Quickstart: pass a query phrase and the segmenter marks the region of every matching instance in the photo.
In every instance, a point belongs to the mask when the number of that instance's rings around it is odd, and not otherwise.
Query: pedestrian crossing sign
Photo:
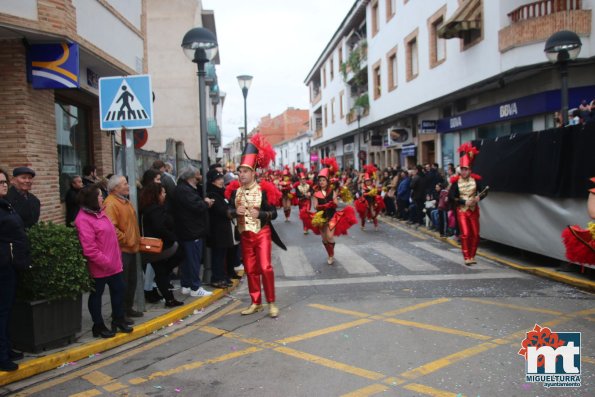
[[[132,76],[108,77],[99,79],[100,124],[100,130],[113,130],[123,128],[131,129],[148,128],[153,127],[153,104],[151,80],[150,75],[134,75]]]

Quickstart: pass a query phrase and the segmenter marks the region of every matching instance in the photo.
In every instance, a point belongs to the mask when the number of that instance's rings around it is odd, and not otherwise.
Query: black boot
[[[162,296],[161,296],[156,288],[154,288],[150,291],[144,291],[145,299],[147,302],[151,303],[155,303],[159,302],[162,298]]]
[[[167,307],[175,307],[180,306],[184,304],[184,302],[178,301],[174,298],[173,298],[169,300],[166,300],[165,305]]]
[[[115,332],[113,332],[108,329],[107,328],[104,323],[100,323],[102,324],[94,324],[92,328],[92,333],[94,337],[109,338],[111,338],[115,336]]]
[[[112,332],[114,332],[115,333],[119,331],[125,333],[131,333],[133,330],[133,328],[127,325],[124,319],[114,319],[111,324],[112,328]]]
[[[0,371],[15,371],[19,368],[18,364],[15,363],[9,360],[5,361],[1,361],[0,364]]]
[[[10,360],[14,360],[14,361],[23,359],[24,358],[24,354],[21,352],[16,351],[14,350],[10,350],[9,352],[9,356]]]

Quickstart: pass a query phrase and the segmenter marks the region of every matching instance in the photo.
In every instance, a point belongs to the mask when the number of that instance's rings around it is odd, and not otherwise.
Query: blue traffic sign
[[[100,130],[110,130],[119,129],[123,127],[128,129],[149,128],[153,126],[153,108],[151,80],[150,75],[133,75],[135,76],[112,77],[99,78],[100,125]]]

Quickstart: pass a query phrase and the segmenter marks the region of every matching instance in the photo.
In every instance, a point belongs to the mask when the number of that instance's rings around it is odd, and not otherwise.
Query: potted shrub
[[[15,349],[34,352],[72,342],[77,332],[81,332],[82,310],[82,294],[89,291],[92,285],[75,229],[52,223],[41,222],[28,229],[28,235],[31,246],[32,268],[19,274],[16,300],[11,325],[12,342]]]

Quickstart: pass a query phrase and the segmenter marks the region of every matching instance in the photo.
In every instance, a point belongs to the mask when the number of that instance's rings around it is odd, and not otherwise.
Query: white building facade
[[[592,16],[593,0],[543,1],[429,0],[425,1],[357,0],[306,77],[305,83],[310,91],[310,125],[314,132],[311,156],[336,156],[340,165],[360,168],[363,163],[376,163],[379,167],[396,166],[409,167],[419,163],[457,164],[456,149],[462,142],[540,130],[554,126],[553,113],[560,110],[560,80],[558,67],[548,62],[544,52],[545,41],[556,31],[565,30],[576,32],[582,40],[582,49],[578,59],[569,65],[569,108],[577,107],[581,100],[595,97],[593,22]]]
[[[275,164],[275,168],[280,169],[288,166],[292,171],[297,163],[301,164],[309,171],[311,163],[310,158],[311,132],[307,132],[292,138],[282,141],[273,146],[276,153]]]

